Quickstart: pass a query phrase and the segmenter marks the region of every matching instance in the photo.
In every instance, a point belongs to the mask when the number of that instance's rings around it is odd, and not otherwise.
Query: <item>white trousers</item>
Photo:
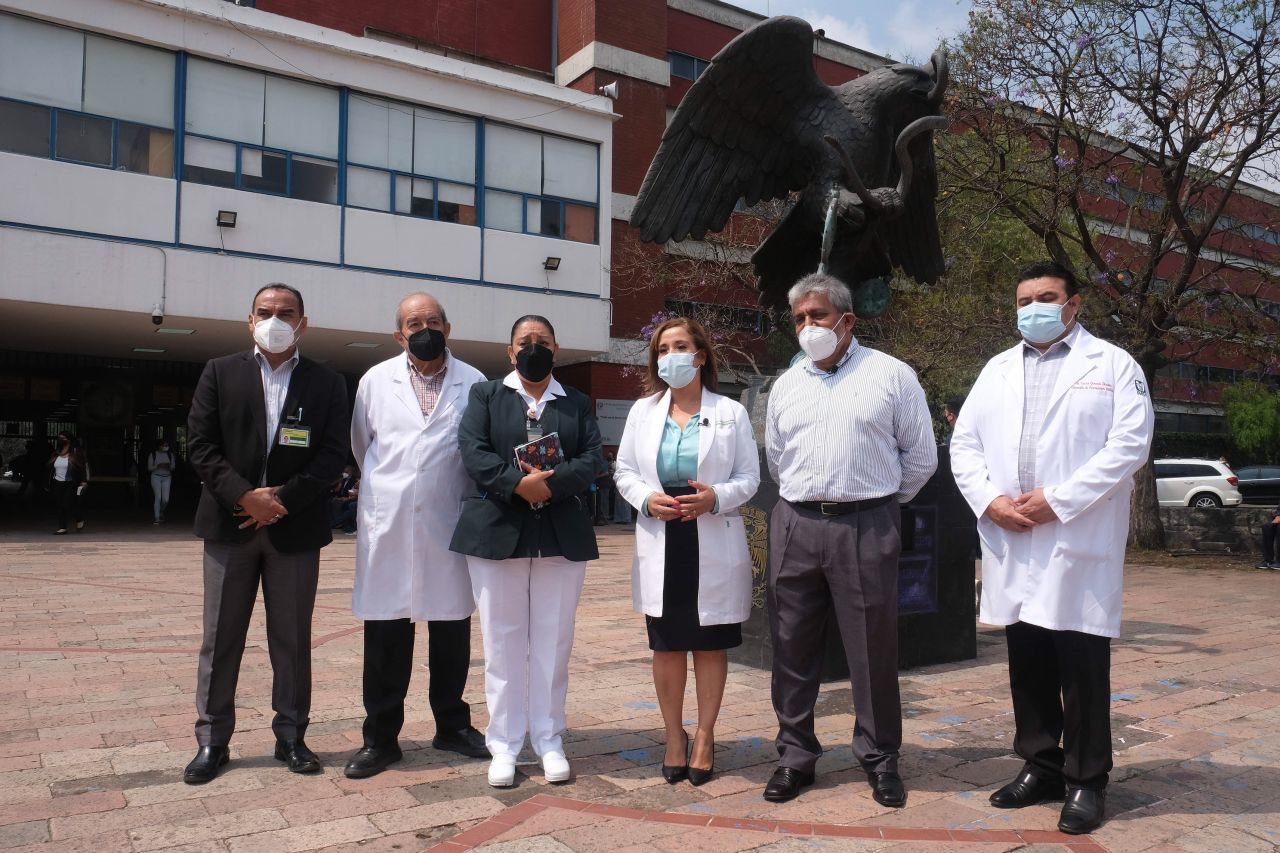
[[[468,556],[467,562],[482,631],[485,656],[485,693],[490,719],[485,742],[491,754],[519,755],[527,733],[534,751],[540,756],[550,751],[563,751],[561,736],[565,728],[568,668],[573,641],[575,614],[585,576],[586,562],[574,562],[560,557],[518,558],[496,561]]]

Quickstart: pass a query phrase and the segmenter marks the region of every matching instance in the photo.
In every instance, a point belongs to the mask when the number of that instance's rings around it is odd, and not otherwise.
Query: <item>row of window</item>
[[[1173,432],[1215,434],[1221,434],[1227,431],[1224,417],[1219,415],[1162,412],[1156,411],[1154,428],[1159,432]]]
[[[729,305],[698,302],[687,300],[667,299],[663,302],[665,310],[673,315],[698,318],[703,322],[712,321],[723,330],[747,333],[754,335],[764,335],[768,330],[768,318],[765,313],[757,309]]]
[[[1149,211],[1158,212],[1164,208],[1165,200],[1157,194],[1138,190],[1119,184],[1110,184],[1091,176],[1086,176],[1083,182],[1086,189],[1097,195],[1120,201],[1129,206],[1137,205]],[[1247,222],[1223,213],[1217,220],[1216,229],[1221,232],[1231,232],[1259,242],[1280,246],[1280,231],[1275,228]],[[1190,207],[1186,211],[1192,222],[1202,222],[1207,215],[1206,211],[1199,207]]]
[[[186,59],[180,108],[175,53],[0,13],[0,150],[170,178],[174,177],[175,115],[183,115],[181,180],[333,204],[340,202],[340,179],[345,179],[345,203],[349,206],[470,225],[481,225],[478,200],[482,192],[485,227],[598,243],[599,187],[598,145],[495,124],[481,125],[477,119],[353,92],[346,92],[345,165],[341,156],[343,93],[333,88],[194,57]]]
[[[1192,381],[1236,384],[1242,382],[1270,382],[1273,378],[1262,371],[1217,367],[1182,362],[1159,368],[1156,372],[1157,377],[1172,379],[1193,380]]]

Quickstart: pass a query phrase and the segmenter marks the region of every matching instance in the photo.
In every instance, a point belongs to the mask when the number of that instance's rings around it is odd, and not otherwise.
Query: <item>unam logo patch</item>
[[[1138,395],[1143,396],[1147,396],[1147,389],[1143,381],[1139,379],[1135,379],[1135,387]]]

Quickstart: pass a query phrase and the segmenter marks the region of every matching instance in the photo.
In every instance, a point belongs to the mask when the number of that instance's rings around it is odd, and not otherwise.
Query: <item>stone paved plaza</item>
[[[492,851],[953,849],[957,850],[1262,851],[1280,849],[1280,573],[1255,571],[1242,556],[1190,563],[1163,557],[1129,567],[1124,636],[1113,648],[1113,706],[1117,763],[1108,801],[1109,822],[1090,838],[1071,838],[1054,832],[1058,808],[1048,805],[1007,813],[989,807],[987,794],[1016,772],[1001,632],[979,627],[978,660],[903,672],[907,808],[894,811],[875,804],[847,746],[852,722],[848,685],[825,684],[818,708],[819,733],[828,747],[816,785],[790,804],[767,804],[760,794],[776,758],[768,673],[733,666],[718,734],[717,777],[704,787],[667,786],[658,776],[662,731],[653,695],[642,619],[630,611],[630,534],[620,526],[601,529],[602,559],[589,567],[572,666],[567,749],[576,777],[569,785],[547,786],[530,754],[515,788],[498,792],[485,784],[486,763],[432,750],[425,670],[416,667],[404,740],[405,760],[372,780],[347,780],[341,766],[360,742],[361,627],[348,612],[355,541],[344,537],[325,550],[314,631],[315,697],[308,742],[327,764],[322,775],[290,775],[271,755],[269,671],[260,607],[251,631],[239,689],[239,722],[230,765],[207,787],[184,786],[179,773],[193,753],[193,692],[200,627],[200,543],[178,528],[127,527],[104,533],[53,538],[46,531],[0,534],[0,848],[101,851],[459,850],[477,847]],[[485,725],[478,625],[468,692],[478,728]]]

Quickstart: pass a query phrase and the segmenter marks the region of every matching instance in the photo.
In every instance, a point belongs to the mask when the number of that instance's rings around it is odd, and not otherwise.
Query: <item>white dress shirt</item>
[[[1023,416],[1018,458],[1020,486],[1024,494],[1045,485],[1037,473],[1037,447],[1048,408],[1062,365],[1079,335],[1080,325],[1075,323],[1071,332],[1043,352],[1027,342],[1023,341],[1024,391]]]
[[[553,375],[541,399],[537,401],[526,391],[517,371],[512,371],[503,378],[504,386],[514,389],[519,394],[526,404],[528,411],[533,413],[533,420],[540,420],[546,404],[549,400],[566,396],[563,387]]]
[[[927,400],[912,368],[885,353],[862,346],[853,338],[849,350],[832,371],[818,369],[806,358],[778,378],[770,391],[766,421],[766,453],[769,470],[779,485],[780,497],[791,502],[810,501],[850,502],[894,495],[903,503],[916,495],[937,468],[937,452]]]
[[[276,441],[276,436],[292,374],[300,358],[300,350],[296,347],[293,355],[278,367],[273,369],[260,348],[255,345],[254,356],[259,366],[262,380],[266,418],[266,453],[269,455]],[[266,469],[264,464],[261,485],[265,485]]]

